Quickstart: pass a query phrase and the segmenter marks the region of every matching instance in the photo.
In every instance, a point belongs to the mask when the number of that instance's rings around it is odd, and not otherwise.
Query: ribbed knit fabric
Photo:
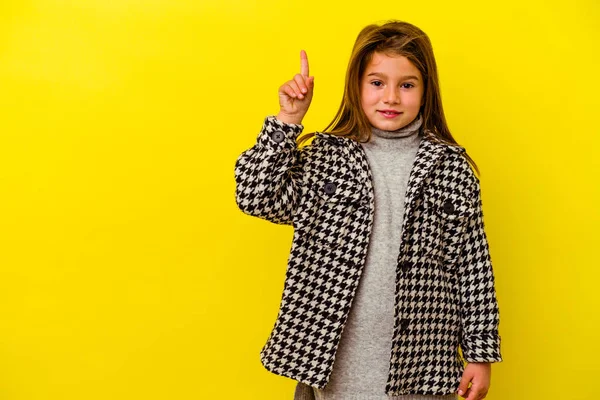
[[[366,262],[337,351],[329,384],[323,389],[313,388],[316,400],[454,400],[458,398],[456,394],[444,396],[413,395],[387,396],[385,390],[388,374],[394,322],[394,302],[396,269],[403,218],[405,194],[411,169],[421,138],[422,117],[420,113],[410,124],[396,131],[386,131],[373,127],[371,141],[361,144],[366,153],[372,173],[375,197],[375,213]],[[296,391],[296,400],[311,398],[306,385],[299,384]]]

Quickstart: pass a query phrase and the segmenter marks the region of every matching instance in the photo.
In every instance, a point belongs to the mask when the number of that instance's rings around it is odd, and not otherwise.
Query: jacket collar
[[[467,151],[464,147],[454,144],[444,143],[428,130],[422,130],[422,139],[420,142],[410,174],[408,182],[405,202],[406,206],[406,213],[411,213],[413,208],[414,202],[421,190],[425,179],[436,165],[443,160],[444,156],[449,152],[454,152],[460,154]],[[360,143],[352,139],[329,134],[325,133],[321,133],[326,139],[336,145],[341,146],[345,151],[354,152],[358,152],[361,156],[363,165],[367,168],[369,180],[367,184],[372,191],[372,177],[364,151]]]
[[[464,147],[454,144],[444,143],[428,130],[422,130],[422,139],[421,147],[426,141],[432,147],[428,147],[428,150],[432,150],[434,148],[439,148],[444,151],[453,151],[458,153],[462,153],[466,151]],[[347,137],[339,136],[328,133],[321,132],[317,132],[317,135],[321,137],[335,145],[340,146],[348,146],[348,142],[349,143],[355,146],[360,144],[354,140]]]

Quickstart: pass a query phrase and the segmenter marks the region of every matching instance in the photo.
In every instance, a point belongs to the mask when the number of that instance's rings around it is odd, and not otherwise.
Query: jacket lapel
[[[425,179],[436,165],[443,160],[444,156],[449,150],[461,153],[465,151],[463,147],[456,145],[443,143],[428,131],[424,130],[422,139],[418,148],[412,169],[409,178],[407,188],[405,203],[406,211],[406,215],[411,215],[413,210],[414,202],[421,190]]]

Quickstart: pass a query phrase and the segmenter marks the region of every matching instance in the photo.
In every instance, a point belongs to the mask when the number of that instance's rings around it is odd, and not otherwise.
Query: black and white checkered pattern
[[[260,353],[261,362],[269,371],[318,388],[325,388],[332,371],[336,352],[365,262],[368,243],[373,222],[374,196],[369,166],[361,145],[351,139],[318,132],[310,144],[301,148],[296,147],[296,139],[303,129],[302,125],[284,123],[271,116],[266,117],[255,145],[242,153],[235,162],[236,203],[243,212],[275,223],[293,225],[294,232],[279,311],[271,333]],[[499,314],[489,249],[484,228],[479,181],[463,155],[464,147],[442,143],[425,130],[410,174],[406,196],[402,238],[399,244],[395,302],[395,326],[390,351],[390,368],[385,393],[389,395],[421,394],[440,395],[455,393],[464,369],[464,362],[500,362]]]

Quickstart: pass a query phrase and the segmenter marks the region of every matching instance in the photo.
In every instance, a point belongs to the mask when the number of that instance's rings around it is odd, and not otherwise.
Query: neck
[[[390,139],[401,138],[411,136],[417,133],[421,126],[423,121],[421,112],[413,121],[407,125],[399,129],[391,131],[384,130],[377,128],[373,126],[371,128],[372,132],[372,136],[375,136]]]

